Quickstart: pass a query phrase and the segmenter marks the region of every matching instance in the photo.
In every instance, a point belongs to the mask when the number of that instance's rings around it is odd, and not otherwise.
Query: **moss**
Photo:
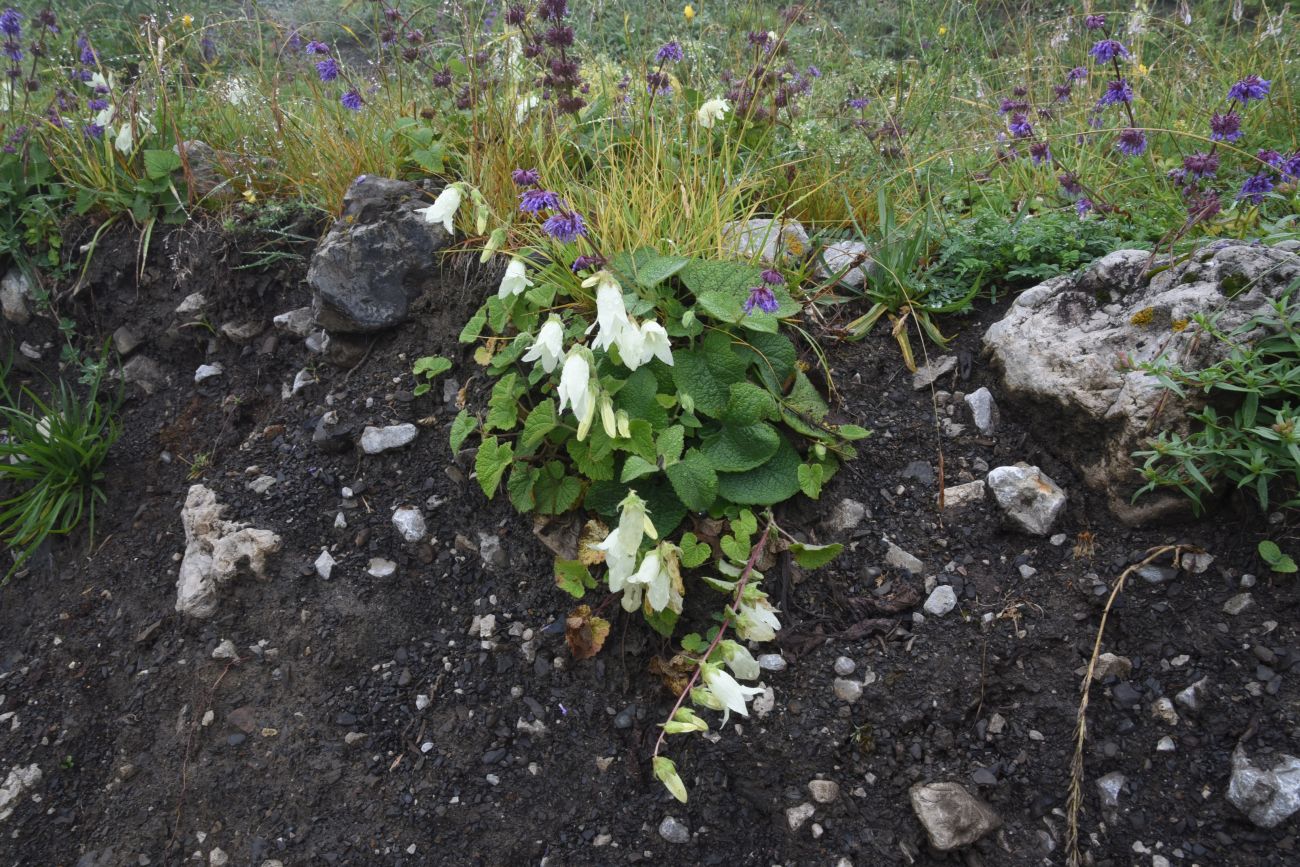
[[[1185,318],[1175,319],[1171,324],[1171,330],[1177,333],[1180,333],[1186,329],[1191,322]]]
[[[1154,318],[1154,308],[1150,307],[1146,307],[1134,313],[1130,319],[1130,324],[1139,327],[1145,327],[1150,325]]]

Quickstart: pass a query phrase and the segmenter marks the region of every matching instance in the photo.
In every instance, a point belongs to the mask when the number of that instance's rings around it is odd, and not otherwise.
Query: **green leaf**
[[[679,278],[696,297],[701,308],[711,316],[725,322],[760,328],[767,331],[775,331],[777,318],[792,316],[799,311],[799,307],[782,287],[774,287],[779,306],[775,314],[755,313],[746,315],[743,306],[752,288],[761,284],[762,268],[741,263],[695,260],[678,274]]]
[[[534,467],[522,461],[514,461],[506,487],[511,503],[517,511],[526,513],[532,511],[536,505],[534,490],[540,471]]]
[[[687,450],[684,459],[666,468],[666,473],[674,492],[687,508],[696,511],[705,511],[714,503],[718,489],[718,477],[709,460],[696,450]]]
[[[612,441],[606,434],[598,424],[589,433],[585,441],[578,441],[574,436],[566,441],[566,450],[573,461],[576,469],[580,474],[591,480],[609,481],[615,478],[615,464],[612,447]]]
[[[849,441],[856,441],[870,437],[872,433],[870,430],[854,424],[844,424],[835,427],[835,432],[842,438]]]
[[[666,638],[671,638],[680,615],[669,607],[657,612],[645,613],[645,620],[655,631]]]
[[[583,597],[587,589],[595,589],[596,581],[590,573],[588,567],[578,560],[565,560],[557,558],[554,563],[554,575],[556,586],[565,592],[578,599]]]
[[[523,429],[519,439],[519,446],[521,453],[526,453],[536,448],[545,439],[546,435],[556,428],[558,424],[555,402],[548,398],[537,405],[530,411],[524,422]]]
[[[801,464],[798,469],[798,479],[800,487],[804,494],[811,499],[819,499],[824,481],[825,471],[823,465],[819,463],[812,464]]]
[[[806,569],[816,569],[826,564],[840,554],[843,549],[843,544],[835,543],[827,545],[810,545],[802,543],[792,543],[789,550],[797,564]]]
[[[718,493],[721,497],[734,503],[750,505],[773,505],[794,496],[800,489],[798,476],[799,456],[793,447],[782,437],[779,447],[771,459],[754,469],[739,473],[718,473]]]
[[[490,296],[486,304],[488,323],[495,333],[500,334],[504,333],[509,323],[510,302],[497,296]]]
[[[518,420],[519,405],[518,400],[525,390],[526,386],[520,382],[518,374],[512,372],[501,377],[494,387],[489,400],[489,410],[484,426],[485,431],[497,430],[508,431],[514,428]]]
[[[453,421],[451,426],[449,435],[450,447],[453,453],[458,452],[466,439],[476,428],[478,424],[478,419],[466,410],[461,410]]]
[[[745,344],[739,347],[738,352],[749,361],[757,373],[764,386],[775,393],[782,393],[786,382],[793,376],[797,367],[797,351],[790,339],[781,334],[752,333],[745,336]]]
[[[503,475],[513,460],[513,443],[500,443],[496,437],[486,437],[481,444],[475,458],[475,468],[479,483],[486,496],[492,499]]]
[[[662,431],[655,445],[656,457],[662,458],[665,466],[673,464],[679,461],[684,450],[685,436],[685,428],[680,425],[673,425]]]
[[[713,551],[708,544],[699,541],[693,532],[686,532],[680,540],[681,555],[679,560],[684,568],[695,568],[701,565],[711,557]]]
[[[422,376],[427,379],[431,380],[451,369],[453,365],[450,359],[440,356],[425,356],[416,360],[413,366],[413,374],[418,377]]]
[[[653,430],[667,426],[668,418],[665,408],[656,400],[658,389],[658,379],[649,367],[643,366],[628,377],[614,397],[615,408],[625,410],[631,419],[644,421],[650,424]]]
[[[681,779],[676,770],[675,764],[665,756],[655,756],[652,761],[652,769],[655,776],[679,802],[686,803],[688,799],[687,791]]]
[[[641,248],[630,254],[623,252],[613,257],[610,264],[612,270],[631,279],[644,289],[653,290],[662,282],[685,268],[692,260],[682,257],[661,255],[652,248]]]
[[[716,436],[706,440],[700,450],[714,470],[718,472],[739,472],[752,469],[768,461],[778,449],[781,439],[776,429],[765,422],[741,427],[728,425]]]
[[[146,177],[152,180],[159,180],[169,177],[173,172],[182,168],[183,164],[182,158],[176,153],[169,149],[162,150],[148,149],[143,151],[143,155]]]
[[[479,339],[486,324],[487,320],[487,307],[485,305],[480,307],[465,325],[459,334],[458,341],[461,343],[471,343]]]
[[[674,356],[673,379],[679,391],[690,396],[697,411],[716,418],[724,413],[729,403],[731,386],[743,380],[745,363],[734,351],[730,337],[724,333],[715,331],[710,333],[696,348],[677,351]]]
[[[637,455],[629,455],[624,463],[620,476],[620,482],[629,483],[645,476],[656,473],[660,470],[657,465],[646,460]]]
[[[689,653],[699,655],[704,653],[708,647],[708,643],[702,636],[697,633],[689,633],[683,636],[680,643],[683,650]]]
[[[534,493],[538,513],[551,515],[561,514],[573,508],[581,497],[582,485],[578,478],[566,474],[564,463],[558,461],[549,461],[538,476]]]
[[[728,405],[722,417],[728,425],[749,426],[765,420],[776,420],[779,416],[777,401],[770,392],[766,389],[747,381],[731,384]]]
[[[642,419],[633,419],[629,424],[630,437],[622,442],[621,447],[625,450],[649,462],[653,462],[657,456],[655,448],[653,427],[650,423]]]
[[[1282,552],[1279,546],[1270,540],[1262,540],[1257,547],[1260,555],[1269,565],[1272,571],[1278,573],[1296,573],[1298,568],[1296,563],[1292,557]]]

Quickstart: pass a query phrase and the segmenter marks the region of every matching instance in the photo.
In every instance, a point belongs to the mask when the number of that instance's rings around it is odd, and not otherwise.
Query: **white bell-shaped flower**
[[[498,297],[502,299],[521,294],[528,288],[535,284],[527,277],[527,269],[525,263],[521,260],[512,258],[504,274],[499,287]]]
[[[618,526],[608,534],[604,540],[591,547],[605,553],[608,570],[609,587],[612,593],[624,590],[635,571],[637,553],[645,537],[657,538],[657,532],[647,512],[645,502],[633,490],[620,502],[620,517]],[[635,602],[630,610],[634,610],[640,603],[641,586],[637,586]],[[625,608],[629,602],[625,596],[624,602]]]
[[[416,211],[423,215],[426,223],[433,224],[442,223],[446,231],[450,234],[454,234],[453,219],[460,206],[463,196],[459,184],[451,184],[444,188],[432,205]]]
[[[715,664],[704,664],[702,671],[702,676],[711,693],[724,707],[723,726],[727,722],[730,712],[734,711],[743,716],[748,717],[747,701],[754,696],[765,692],[761,687],[746,687],[741,685],[727,672]]]
[[[652,320],[648,320],[641,323],[640,330],[642,349],[640,363],[647,363],[653,358],[657,358],[669,366],[673,366],[673,358],[668,334],[661,324]]]
[[[559,364],[563,356],[563,325],[558,316],[552,314],[541,328],[533,344],[522,358],[523,362],[535,362],[540,364],[546,373],[552,373]]]
[[[597,333],[593,345],[599,349],[606,350],[615,343],[622,331],[630,325],[623,297],[622,287],[611,273],[605,270],[600,271],[583,281],[583,288],[596,288],[597,316],[595,326]]]
[[[729,103],[724,99],[712,99],[703,103],[697,111],[697,121],[701,127],[708,129],[713,127],[715,123],[723,118],[730,109]]]

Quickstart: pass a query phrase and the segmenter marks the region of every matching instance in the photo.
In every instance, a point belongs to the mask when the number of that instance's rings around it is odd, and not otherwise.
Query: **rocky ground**
[[[673,697],[646,668],[669,648],[638,619],[618,620],[602,654],[582,663],[569,658],[561,631],[570,599],[552,586],[549,553],[502,499],[489,503],[445,439],[460,385],[474,398],[482,380],[455,334],[492,283],[455,257],[445,258],[436,285],[395,329],[323,342],[303,313],[275,319],[312,303],[304,276],[312,245],[194,224],[156,239],[142,279],[135,281],[136,239],[121,229],[102,239],[84,290],[62,303],[89,347],[112,335],[128,361],[122,436],[107,467],[109,500],[93,543],[59,540],[0,592],[0,863],[68,865],[225,864],[1061,864],[1077,706],[1108,586],[1155,545],[1184,544],[1206,552],[1177,565],[1167,557],[1131,577],[1110,618],[1088,718],[1081,840],[1095,865],[1284,865],[1298,860],[1295,821],[1269,788],[1296,793],[1300,771],[1253,781],[1300,746],[1300,668],[1295,581],[1271,575],[1254,553],[1259,538],[1291,539],[1291,516],[1263,518],[1230,500],[1208,519],[1130,530],[1085,483],[1060,439],[1063,413],[1013,396],[980,342],[1007,304],[946,326],[959,332],[932,384],[917,388],[883,328],[862,343],[828,345],[843,416],[876,432],[817,502],[796,500],[780,515],[784,526],[849,548],[832,566],[805,575],[786,565],[768,579],[787,626],[762,659],[767,693],[716,737],[681,739],[673,753],[692,795],[682,806],[649,773],[648,754]],[[55,372],[60,339],[53,323],[35,312],[0,326],[25,379]],[[177,583],[187,549],[185,512],[198,552],[265,554],[264,577],[199,570],[178,614]],[[437,352],[457,359],[455,386],[414,397],[410,361]]]

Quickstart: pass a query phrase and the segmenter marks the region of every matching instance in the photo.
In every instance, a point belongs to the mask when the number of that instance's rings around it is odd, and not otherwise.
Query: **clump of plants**
[[[63,381],[52,386],[50,398],[43,400],[27,386],[13,387],[12,366],[7,362],[0,364],[0,539],[14,558],[0,582],[7,582],[51,535],[70,535],[85,522],[93,539],[96,507],[106,501],[101,468],[121,430],[116,417],[117,398],[101,396],[103,364],[84,397]]]

